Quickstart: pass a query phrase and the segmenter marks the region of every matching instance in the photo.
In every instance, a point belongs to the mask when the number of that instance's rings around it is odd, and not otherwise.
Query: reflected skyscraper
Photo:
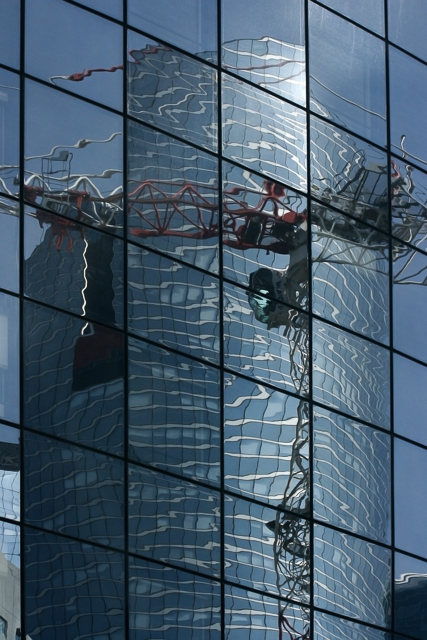
[[[418,0],[383,0],[354,7],[334,0],[274,0],[263,8],[253,0],[159,0],[154,7],[148,0],[27,0],[6,5],[4,45],[0,44],[0,104],[3,145],[0,167],[0,395],[1,563],[0,638],[134,640],[222,639],[281,640],[427,640],[423,608],[427,555],[423,534],[426,524],[414,496],[427,489],[424,382],[427,378],[423,315],[427,276],[425,151],[415,140],[425,103],[409,121],[397,89],[403,76],[411,95],[410,75],[423,79],[427,58],[406,36],[427,13]]]

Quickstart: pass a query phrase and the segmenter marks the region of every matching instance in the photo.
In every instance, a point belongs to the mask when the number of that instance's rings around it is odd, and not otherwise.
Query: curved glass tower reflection
[[[0,559],[1,565],[0,638],[130,640],[221,640],[328,640],[341,637],[364,640],[427,640],[423,603],[427,557],[423,534],[426,521],[413,497],[427,488],[423,382],[427,369],[423,322],[426,275],[426,178],[422,147],[414,141],[415,123],[425,107],[421,97],[410,121],[396,90],[397,78],[422,77],[427,62],[408,42],[417,25],[410,11],[398,26],[392,14],[405,0],[361,4],[359,9],[328,0],[274,0],[262,9],[255,0],[160,1],[26,0],[5,8],[6,34],[0,45],[0,127],[3,141],[0,166],[0,482]],[[427,16],[421,4],[416,12],[419,21]]]

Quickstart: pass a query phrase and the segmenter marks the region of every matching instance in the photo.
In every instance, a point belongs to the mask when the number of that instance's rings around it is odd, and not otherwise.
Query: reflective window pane
[[[306,190],[306,117],[303,111],[264,92],[224,74],[223,79],[223,148],[225,156],[279,180],[283,180],[299,189]]]
[[[228,163],[223,162],[223,270],[224,276],[252,289],[264,290],[269,296],[296,306],[307,307],[308,284],[307,279],[307,199],[271,180],[266,180]]]
[[[216,72],[211,68],[164,45],[158,44],[144,36],[129,31],[128,38],[129,58],[127,63],[128,113],[136,118],[157,126],[164,131],[177,135],[211,150],[217,150],[217,117]]]
[[[21,619],[20,592],[21,587],[20,574],[20,528],[12,524],[6,522],[0,521],[0,620],[7,622],[2,631],[7,631],[7,638],[15,639],[20,639]],[[2,638],[6,638],[4,632]]]
[[[0,196],[0,224],[1,228],[0,243],[0,287],[17,293],[19,290],[19,234],[20,206],[17,201]]]
[[[19,422],[19,304],[18,299],[0,292],[0,417],[13,422]]]
[[[314,399],[377,425],[389,428],[390,416],[390,372],[389,353],[386,349],[315,320],[313,324],[313,393]]]
[[[218,186],[217,161],[213,157],[198,151],[186,144],[129,120],[128,131],[128,230],[130,239],[181,259],[211,272],[218,272]]]
[[[347,17],[372,30],[384,36],[384,8],[382,0],[357,0],[357,3],[352,0],[321,0],[322,4],[327,6]]]
[[[222,67],[233,72],[284,97],[305,105],[305,65],[304,4],[302,0],[288,0],[284,6],[282,0],[269,0],[267,11],[261,10],[258,0],[236,0],[230,2],[222,1]]]
[[[25,445],[26,519],[27,523],[86,540],[120,548],[124,543],[124,515],[123,511],[124,495],[124,472],[123,463],[103,455],[62,443],[55,442],[44,437],[26,432],[25,437]]]
[[[311,108],[318,113],[354,132],[364,136],[381,145],[386,144],[385,53],[384,42],[314,3],[310,3],[310,82]]]
[[[424,640],[426,636],[427,604],[427,563],[402,554],[396,553],[395,558],[394,609],[394,624],[396,630],[409,635],[420,640]]]
[[[129,547],[131,551],[165,562],[218,575],[220,570],[220,495],[214,491],[209,491],[187,481],[180,480],[152,471],[130,465],[129,474]]]
[[[20,2],[16,0],[2,0],[0,28],[0,62],[7,65],[18,69],[20,65]]]
[[[314,557],[314,604],[327,610],[381,626],[390,626],[390,568],[391,552],[387,549],[315,524]]]
[[[304,515],[308,515],[309,503],[309,440],[308,429],[309,411],[307,403],[236,376],[225,375],[225,443],[224,458],[225,487],[234,491]]]
[[[16,429],[0,423],[0,516],[14,520],[20,520],[20,470],[21,466],[20,451],[20,432]]]
[[[78,0],[79,3],[87,7],[95,9],[108,15],[119,20],[122,20],[122,0]]]
[[[248,586],[263,591],[269,591],[283,597],[290,597],[307,604],[309,597],[309,522],[288,513],[272,509],[244,500],[226,496],[224,505],[225,539],[225,578],[242,586]]]
[[[312,208],[312,278],[313,294],[312,307],[315,314],[368,337],[387,344],[389,339],[389,289],[388,238],[382,234],[360,222],[315,204]]]
[[[245,637],[251,640],[277,640],[279,628],[284,638],[290,630],[294,632],[298,638],[308,638],[309,628],[309,610],[285,601],[280,601],[252,592],[248,592],[238,588],[226,585],[225,610],[225,640],[240,640]]]
[[[158,0],[154,3],[149,0],[128,0],[128,20],[130,25],[192,53],[213,62],[217,61],[216,2],[200,2],[196,0],[181,0],[178,7],[175,0]]]
[[[24,385],[26,402],[25,407],[25,424],[49,434],[56,435],[76,443],[83,444],[119,454],[123,451],[123,336],[115,331],[27,302],[24,309],[25,319],[25,380]]]
[[[122,29],[117,24],[60,0],[26,0],[26,24],[33,27],[26,29],[26,71],[31,74],[68,90],[108,105],[117,109],[122,109],[123,61]]]
[[[314,516],[320,520],[382,542],[390,543],[391,514],[390,510],[391,492],[390,437],[383,433],[331,412],[315,408],[314,415],[314,471],[313,484]]]
[[[394,472],[395,525],[395,543],[398,548],[427,558],[426,534],[427,518],[426,511],[420,506],[420,497],[426,495],[427,489],[427,451],[421,448],[396,438],[395,439]]]
[[[388,232],[388,195],[387,162],[386,154],[354,136],[346,133],[312,116],[311,121],[311,189],[314,197],[342,211],[382,229]]]
[[[125,635],[124,602],[124,563],[121,554],[84,544],[65,538],[27,528],[25,541],[26,559],[26,629],[29,637],[34,638],[51,635],[52,630],[57,629],[60,620],[61,639],[70,640],[86,636],[98,640],[119,640]]]
[[[225,364],[234,370],[303,395],[308,394],[308,320],[305,314],[267,297],[264,293],[255,293],[224,283],[224,318]]]
[[[218,484],[220,471],[220,395],[219,372],[200,363],[134,339],[129,339],[129,455],[138,461],[182,475],[200,479]]]
[[[176,640],[181,637],[190,640],[221,640],[221,608],[220,585],[205,578],[171,568],[132,558],[129,573],[130,640],[141,640],[148,637],[152,640]]]
[[[427,133],[423,125],[427,116],[427,96],[425,92],[420,90],[420,86],[424,86],[427,82],[427,66],[412,58],[400,51],[390,46],[389,50],[390,70],[390,111],[391,145],[393,151],[405,158],[426,169],[427,165]]]
[[[218,282],[213,277],[137,247],[130,245],[128,262],[129,284],[129,329],[141,336],[164,345],[180,349],[194,356],[205,358],[218,363],[219,353],[219,332],[218,311],[219,299]]]
[[[108,324],[123,326],[123,248],[121,239],[91,229],[77,223],[40,209],[27,208],[25,219],[25,260],[24,291],[27,296],[74,313]]]
[[[1,141],[0,150],[0,191],[10,195],[19,195],[19,116],[20,112],[19,107],[20,94],[19,89],[19,76],[4,69],[0,68],[0,137]]]
[[[392,183],[392,223],[393,233],[397,238],[423,250],[427,251],[427,235],[426,231],[427,213],[427,174],[402,161],[393,158],[391,175]]]
[[[391,640],[392,637],[390,633],[369,627],[337,617],[323,613],[315,612],[314,640],[345,640]]]
[[[425,324],[424,319],[426,308],[426,298],[427,256],[404,245],[395,243],[394,250],[394,272],[393,303],[394,313],[393,317],[394,335],[394,347],[399,350],[423,361],[427,361],[427,343],[425,339]]]
[[[427,44],[425,38],[425,32],[423,26],[427,18],[427,7],[424,0],[412,0],[408,2],[404,0],[388,0],[388,15],[389,29],[388,36],[391,41],[413,54],[427,61]]]
[[[29,80],[26,86],[26,150],[25,197],[29,202],[49,211],[98,227],[121,233],[123,223],[122,200],[122,156],[123,146],[121,117]]]
[[[419,364],[394,353],[394,426],[395,432],[401,435],[427,446],[427,427],[426,423],[427,405],[427,400],[425,392],[427,385],[427,368]]]

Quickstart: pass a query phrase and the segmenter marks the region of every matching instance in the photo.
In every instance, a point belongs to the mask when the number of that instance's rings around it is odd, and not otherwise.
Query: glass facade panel
[[[12,520],[20,520],[20,484],[21,460],[20,433],[18,429],[0,423],[0,517]]]
[[[20,637],[21,623],[21,614],[20,591],[21,582],[20,561],[20,527],[0,520],[0,628],[0,632],[5,640],[9,637],[15,639]]]
[[[1,139],[0,154],[0,191],[9,195],[19,195],[20,176],[19,175],[19,143],[20,139],[19,128],[19,117],[20,113],[19,106],[20,99],[19,82],[19,76],[7,70],[0,68],[0,135]]]
[[[395,629],[412,637],[422,640],[426,637],[427,625],[427,563],[411,557],[396,553],[395,558],[394,608],[394,621]]]
[[[85,636],[101,640],[122,640],[124,632],[124,562],[120,554],[65,538],[27,528],[25,533],[26,537],[25,556],[26,628],[30,637],[36,639],[50,636],[59,623],[61,628],[61,637],[67,640],[74,640]]]
[[[112,459],[102,454],[84,450],[65,443],[59,443],[36,434],[26,433],[24,443],[26,478],[26,522],[57,532],[114,547],[123,547],[124,539],[123,505],[124,501],[124,470],[122,461]]]
[[[427,403],[425,392],[427,385],[427,368],[413,361],[394,353],[394,423],[395,433],[411,439],[423,445],[427,446],[427,430],[425,422]]]
[[[220,393],[219,372],[203,364],[134,339],[129,339],[129,455],[135,460],[182,475],[220,484]]]
[[[381,35],[384,35],[384,7],[381,0],[360,0],[356,3],[351,0],[321,0],[322,4],[325,5],[358,23],[376,32]]]
[[[224,74],[222,102],[223,108],[223,150],[226,157],[241,163],[254,170],[259,171],[279,180],[284,180],[292,186],[305,190],[307,189],[306,175],[306,117],[303,111],[260,90]]]
[[[122,29],[116,24],[61,0],[29,0],[25,2],[26,12],[26,23],[32,25],[31,29],[27,29],[25,47],[27,72],[44,80],[117,109],[122,109],[122,86],[123,62]],[[44,46],[39,46],[42,39]]]
[[[0,33],[0,63],[18,69],[20,65],[20,3],[15,0],[3,0],[1,10]]]
[[[427,558],[427,549],[425,533],[426,529],[426,517],[425,510],[420,508],[419,501],[414,498],[424,495],[427,490],[427,450],[396,438],[395,437],[394,488],[395,514],[395,528],[396,548]]]
[[[389,428],[390,416],[390,371],[389,352],[376,344],[366,341],[314,319],[313,324],[313,397],[320,402],[382,427]]]
[[[153,248],[213,273],[218,271],[218,251],[219,223],[218,219],[219,193],[217,161],[210,155],[197,151],[187,144],[129,120],[128,127],[128,232],[131,240]]]
[[[322,115],[332,121],[381,145],[386,144],[385,49],[383,42],[318,5],[310,2],[310,94],[312,110]]]
[[[215,575],[220,574],[220,504],[219,493],[207,490],[189,482],[130,465],[129,480],[129,547],[132,552],[169,563]]]
[[[224,69],[233,72],[258,85],[305,106],[305,46],[304,23],[304,4],[302,0],[288,0],[285,5],[279,0],[270,1],[267,10],[261,10],[257,0],[235,0],[231,3],[226,0],[222,0],[222,65]]]
[[[48,435],[55,435],[80,444],[119,454],[123,452],[123,415],[124,409],[123,386],[123,336],[117,332],[32,303],[27,302],[24,309],[25,355],[24,386],[26,400],[24,417],[26,425],[39,430]]]
[[[218,316],[219,296],[219,284],[216,279],[209,275],[135,246],[129,245],[128,268],[129,285],[128,298],[129,329],[143,337],[164,345],[182,350],[194,356],[205,358],[216,363],[219,356],[219,320]]]
[[[427,8],[423,0],[412,0],[408,3],[403,0],[388,0],[388,5],[389,37],[391,41],[403,48],[407,51],[427,61],[427,47],[422,26],[427,18]]]
[[[141,560],[132,559],[129,572],[130,640],[143,640],[147,638],[154,640],[177,640],[183,637],[193,640],[221,640],[221,606],[220,585],[198,576]]]
[[[107,15],[120,20],[122,19],[123,12],[122,9],[122,0],[78,0],[79,4],[81,4],[86,7],[92,8]]]
[[[315,525],[314,552],[314,604],[333,612],[385,627],[390,626],[390,570],[391,554],[388,549],[321,526]]]
[[[0,292],[0,418],[14,422],[19,422],[19,402],[20,398],[19,383],[19,371],[20,367],[19,358],[19,303],[18,299]]]
[[[314,640],[342,640],[344,637],[347,640],[393,640],[390,633],[369,627],[324,613],[315,612],[314,635]]]
[[[371,227],[326,208],[315,205],[312,209],[312,309],[315,314],[365,336],[387,344],[389,335],[389,307],[388,238]]]
[[[0,223],[1,227],[0,244],[0,287],[18,294],[19,288],[19,228],[20,208],[19,203],[15,200],[0,196]]]
[[[427,241],[425,225],[427,217],[427,175],[423,172],[410,165],[392,158],[392,227],[393,233],[397,238],[422,250],[427,251]]]

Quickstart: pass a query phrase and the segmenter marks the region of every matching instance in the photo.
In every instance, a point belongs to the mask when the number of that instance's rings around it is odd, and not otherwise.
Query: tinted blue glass
[[[427,82],[427,66],[412,58],[400,51],[390,46],[389,50],[390,70],[390,111],[391,145],[394,152],[421,166],[425,169],[427,165],[427,155],[426,151],[427,135],[424,125],[427,113],[427,95],[424,89]]]
[[[315,314],[361,334],[387,344],[389,339],[389,286],[388,237],[357,221],[315,204],[312,208],[312,279],[313,292],[312,309]]]
[[[354,416],[389,429],[390,415],[390,370],[389,353],[386,349],[315,320],[313,324],[313,395],[315,399]]]
[[[122,215],[122,162],[123,140],[122,118],[114,114],[48,87],[29,81],[26,85],[25,198],[32,204],[91,225],[118,233],[122,233],[123,220]]]
[[[427,558],[427,547],[425,534],[427,523],[426,511],[420,507],[419,496],[425,495],[427,488],[427,450],[395,438],[394,474],[395,520],[395,543],[398,548],[418,555]]]
[[[354,136],[347,133],[312,116],[310,133],[311,173],[311,187],[313,196],[353,216],[380,228],[384,231],[388,231],[388,202],[387,157],[385,153]]]
[[[25,557],[26,569],[26,628],[29,636],[35,638],[51,637],[52,632],[56,633],[59,623],[63,640],[74,640],[81,637],[88,637],[99,640],[122,640],[125,632],[124,605],[124,562],[120,554],[94,547],[88,544],[80,543],[61,537],[27,528],[26,533]]]
[[[345,640],[391,640],[392,637],[390,633],[345,620],[341,618],[319,612],[315,612],[314,640]]]
[[[226,488],[253,498],[300,513],[308,513],[309,465],[308,404],[285,394],[235,376],[225,375],[225,422],[224,467]]]
[[[0,292],[0,417],[13,422],[19,422],[19,304],[18,299]]]
[[[181,259],[211,272],[218,272],[218,209],[219,205],[217,163],[213,157],[198,151],[186,144],[129,120],[128,131],[128,230],[130,239]]]
[[[184,567],[218,575],[220,571],[220,500],[219,493],[202,488],[187,481],[178,480],[159,473],[131,465],[129,477],[129,547],[133,552]]]
[[[223,113],[223,149],[225,156],[279,180],[283,180],[299,189],[306,190],[306,117],[303,111],[264,92],[224,74],[222,91]]]
[[[20,454],[21,450],[20,445],[19,430],[0,423],[0,516],[14,520],[20,520],[20,469],[21,465]]]
[[[19,218],[20,206],[17,201],[0,196],[0,223],[2,231],[0,237],[0,287],[17,293],[19,286]]]
[[[394,424],[395,432],[401,435],[427,446],[427,428],[425,419],[427,410],[427,401],[425,390],[427,387],[427,368],[419,364],[394,353]]]
[[[305,106],[305,69],[304,4],[302,0],[287,0],[286,5],[280,0],[270,0],[264,11],[257,0],[234,0],[230,2],[222,0],[222,67],[266,88]]]
[[[130,30],[128,36],[129,53],[127,65],[128,113],[141,120],[157,126],[166,132],[181,136],[185,139],[212,150],[217,150],[217,118],[216,73],[213,69],[166,46],[157,43]]]
[[[24,291],[27,296],[85,317],[108,324],[123,326],[123,248],[121,239],[88,228],[75,222],[41,210],[28,208],[25,217],[25,244]]]
[[[384,5],[382,0],[358,0],[356,4],[353,0],[321,0],[322,4],[326,5],[345,16],[378,33],[384,36]]]
[[[79,3],[83,5],[97,10],[119,20],[123,19],[122,12],[123,14],[122,0],[78,0]]]
[[[225,639],[230,640],[240,640],[245,637],[251,640],[277,640],[279,628],[284,638],[289,631],[295,632],[297,638],[309,637],[309,610],[286,601],[280,601],[252,592],[248,592],[238,588],[226,585],[225,612]]]
[[[320,114],[352,131],[370,139],[381,145],[386,144],[385,50],[384,42],[314,3],[310,3],[309,23],[310,33],[310,82],[311,108]]]
[[[20,65],[20,3],[15,0],[3,0],[1,8],[0,35],[0,62],[7,65],[18,69]]]
[[[268,297],[262,292],[255,293],[224,283],[224,315],[225,363],[234,370],[281,387],[304,395],[308,393],[308,320],[304,314]]]
[[[26,72],[76,93],[98,101],[121,110],[122,104],[123,61],[122,30],[118,25],[61,0],[27,0],[26,5],[26,24],[32,27],[26,29]]]
[[[21,588],[20,571],[20,527],[14,525],[0,520],[0,587],[1,593],[0,616],[0,622],[3,623],[1,629],[4,638],[14,638],[20,638],[21,620],[20,589]]]
[[[275,182],[268,180],[228,163],[223,162],[223,272],[226,277],[242,285],[265,290],[271,297],[304,308],[308,306],[307,293],[308,288],[307,239],[307,199]]]
[[[181,0],[178,6],[174,0],[157,0],[156,4],[149,0],[128,0],[128,18],[129,24],[203,58],[215,62],[217,58],[216,17],[216,2],[201,2],[197,0]]]
[[[221,608],[220,585],[205,578],[171,568],[153,564],[144,560],[130,559],[129,580],[130,636],[131,640],[142,640],[148,637],[152,640],[177,640],[183,638],[190,640],[221,640]]]
[[[393,270],[394,274],[393,295],[393,303],[394,313],[393,317],[394,337],[394,348],[414,357],[427,362],[427,344],[425,340],[425,332],[424,317],[426,309],[426,303],[425,286],[427,274],[427,255],[396,242],[394,246],[394,263]]]
[[[134,339],[129,339],[129,455],[138,461],[182,475],[218,483],[220,471],[220,395],[219,372],[200,363]]]
[[[0,134],[1,138],[0,153],[0,191],[10,195],[19,195],[19,102],[20,98],[19,85],[19,75],[0,68]]]
[[[56,312],[31,303],[25,303],[25,360],[24,385],[26,402],[25,407],[25,424],[46,433],[59,436],[76,443],[83,444],[116,453],[123,452],[123,354],[124,348],[122,335],[104,327],[76,319],[61,312]]]
[[[227,579],[242,586],[248,586],[263,591],[268,591],[284,597],[291,597],[305,603],[309,601],[309,578],[310,574],[309,551],[309,523],[293,515],[241,499],[236,499],[226,495],[224,505],[225,541],[225,575]]]
[[[194,356],[203,357],[214,362],[218,362],[219,354],[219,321],[218,316],[219,294],[219,284],[214,277],[137,247],[130,245],[128,260],[129,294],[129,329],[141,336],[164,345],[180,349]]]
[[[389,29],[388,36],[391,41],[408,51],[427,61],[427,44],[425,38],[425,33],[423,26],[427,18],[427,6],[423,0],[412,0],[408,2],[404,0],[388,0],[388,7]]]
[[[385,548],[315,524],[314,557],[314,604],[333,612],[385,627],[390,626],[390,570],[391,552]]]
[[[411,557],[396,553],[395,558],[394,613],[394,621],[395,629],[420,640],[424,640],[426,636],[427,626],[427,563],[421,561]]]
[[[425,251],[427,250],[427,238],[425,230],[425,225],[427,218],[427,175],[423,172],[410,165],[393,158],[391,175],[392,185],[392,221],[393,233],[397,238]]]
[[[86,540],[120,548],[124,542],[124,515],[123,511],[124,493],[123,481],[124,472],[123,463],[103,455],[61,443],[56,442],[35,434],[25,433],[25,450],[26,511],[26,522],[48,529],[81,538]]]
[[[314,457],[313,484],[314,515],[318,519],[385,543],[390,543],[391,515],[390,511],[391,491],[390,436],[333,413],[315,408],[314,415]]]

